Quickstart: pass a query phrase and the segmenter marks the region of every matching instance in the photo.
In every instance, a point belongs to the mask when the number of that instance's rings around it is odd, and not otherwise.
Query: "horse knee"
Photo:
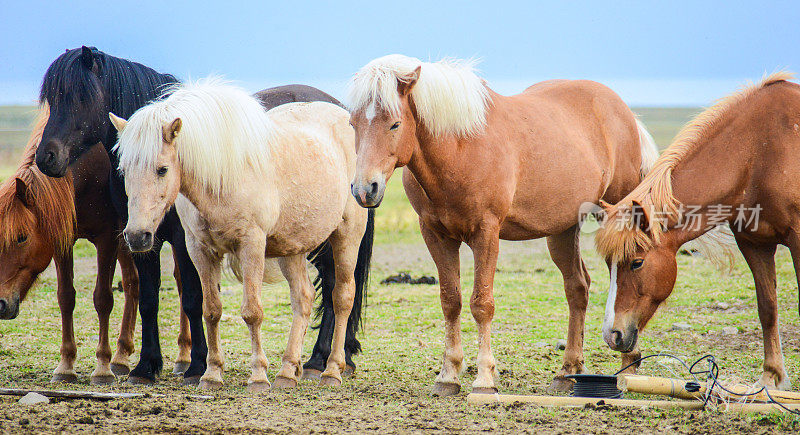
[[[242,318],[247,325],[253,325],[260,324],[263,319],[263,309],[260,307],[254,307],[250,308],[243,308],[241,315]]]
[[[489,298],[474,298],[470,303],[471,312],[476,322],[481,323],[486,321],[490,321],[493,317],[495,309],[495,304],[493,299]]]

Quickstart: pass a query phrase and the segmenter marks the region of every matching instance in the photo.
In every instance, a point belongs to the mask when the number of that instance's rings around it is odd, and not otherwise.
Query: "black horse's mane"
[[[79,102],[99,102],[101,94],[106,96],[111,111],[121,117],[127,118],[140,108],[159,97],[164,90],[179,80],[172,75],[160,73],[142,64],[112,56],[90,47],[97,75],[93,74],[88,67],[83,64],[81,48],[69,50],[57,58],[49,67],[43,80],[39,98],[40,104],[46,102],[54,109],[63,104],[73,105]]]

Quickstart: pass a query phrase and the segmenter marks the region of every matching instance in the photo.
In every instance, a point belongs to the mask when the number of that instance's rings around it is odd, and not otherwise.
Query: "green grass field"
[[[340,388],[324,389],[306,382],[293,391],[251,395],[244,389],[248,374],[249,342],[246,328],[239,316],[241,286],[228,278],[221,287],[224,306],[222,344],[226,359],[225,387],[210,402],[196,402],[186,397],[198,391],[178,386],[180,381],[168,375],[176,350],[178,304],[170,267],[164,267],[159,325],[166,369],[156,388],[134,387],[122,384],[98,390],[143,391],[166,395],[106,404],[70,401],[23,409],[11,399],[0,399],[0,429],[4,431],[155,431],[200,432],[213,431],[328,432],[474,432],[496,430],[523,432],[664,432],[668,433],[793,432],[800,430],[800,419],[793,417],[604,408],[600,409],[552,410],[519,404],[476,407],[465,404],[465,397],[475,376],[476,329],[468,310],[473,276],[471,252],[462,249],[462,278],[464,305],[462,320],[466,372],[461,377],[463,394],[442,400],[429,397],[428,391],[440,367],[443,344],[443,324],[437,285],[380,285],[382,278],[400,271],[435,276],[435,268],[419,235],[416,216],[405,198],[398,173],[391,180],[383,205],[377,211],[372,280],[361,339],[365,353],[356,357],[357,373]],[[716,355],[724,378],[755,382],[761,373],[762,347],[752,277],[739,255],[731,273],[719,272],[703,257],[679,255],[679,278],[672,296],[643,333],[640,341],[643,354],[669,352],[691,361],[709,352]],[[565,336],[568,314],[560,274],[550,260],[543,240],[523,242],[503,242],[495,283],[496,313],[493,328],[493,346],[501,377],[499,387],[503,393],[541,394],[561,364],[563,353],[552,345]],[[58,361],[61,330],[52,268],[43,275],[38,286],[24,302],[18,319],[0,322],[0,387],[53,387],[47,382]],[[619,356],[605,346],[600,331],[609,278],[606,266],[594,250],[590,235],[582,239],[582,252],[592,278],[584,348],[587,371],[610,374],[619,369]],[[94,278],[93,247],[81,241],[76,252],[78,370],[82,384],[57,387],[89,389],[88,378],[93,366],[98,324],[91,301]],[[778,297],[786,365],[794,388],[800,386],[800,328],[797,285],[788,251],[781,249],[778,256]],[[272,377],[279,366],[291,318],[287,286],[282,284],[265,286],[263,338]],[[640,114],[662,148],[696,109],[639,109]],[[640,373],[686,377],[685,370],[665,359],[645,361]],[[122,294],[116,294],[111,331],[118,329],[122,303]],[[304,358],[309,355],[316,333],[311,330],[306,340]],[[740,333],[728,337],[720,332],[724,326],[736,326]],[[671,331],[676,321],[691,324],[690,331]],[[0,177],[8,175],[13,165],[3,161]],[[716,303],[725,302],[730,308],[720,309]],[[170,256],[164,251],[164,263],[170,263]]]

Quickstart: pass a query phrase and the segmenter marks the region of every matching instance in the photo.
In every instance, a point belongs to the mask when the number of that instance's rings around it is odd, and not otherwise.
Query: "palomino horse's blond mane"
[[[682,204],[674,197],[672,185],[672,171],[685,157],[702,144],[715,125],[729,112],[760,89],[771,84],[792,79],[795,75],[784,70],[764,77],[759,83],[748,85],[739,91],[719,100],[683,127],[671,144],[661,155],[650,172],[635,189],[617,204],[607,209],[603,227],[596,234],[596,246],[601,255],[614,263],[628,259],[639,249],[648,249],[659,242],[664,230],[662,223],[680,221]],[[658,215],[658,222],[649,222],[649,235],[637,225],[631,225],[631,211],[634,201],[642,206],[647,216]],[[725,238],[713,231],[700,244],[719,245]]]
[[[365,110],[365,115],[371,122],[379,108],[396,116],[400,110],[400,98],[398,94],[398,82],[407,82],[417,67],[421,68],[418,80],[412,89],[411,94],[420,120],[430,132],[438,136],[443,135],[468,136],[482,130],[486,123],[486,112],[491,101],[488,90],[484,82],[475,72],[475,60],[443,59],[437,62],[423,62],[418,59],[398,54],[394,54],[375,59],[359,70],[351,80],[349,88],[349,106],[352,111]]]
[[[36,152],[49,116],[49,107],[45,103],[40,110],[18,168],[15,173],[0,185],[0,216],[3,216],[3,225],[0,225],[0,251],[17,243],[18,237],[22,234],[29,235],[37,230],[36,223],[38,218],[40,230],[44,231],[49,241],[53,243],[57,252],[62,253],[71,248],[75,233],[76,219],[72,178],[69,174],[60,178],[51,178],[40,172],[34,161]],[[15,199],[17,178],[21,179],[28,188],[28,194],[35,210],[36,216],[32,215],[28,209],[21,207]]]

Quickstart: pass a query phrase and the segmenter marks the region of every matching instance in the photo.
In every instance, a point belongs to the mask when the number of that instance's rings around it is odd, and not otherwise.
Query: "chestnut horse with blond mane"
[[[115,381],[115,372],[128,371],[129,357],[134,350],[133,338],[138,302],[138,287],[135,267],[129,252],[118,248],[121,225],[110,201],[108,187],[109,159],[101,143],[90,147],[62,178],[50,178],[39,171],[33,160],[49,115],[49,105],[43,104],[19,166],[15,173],[0,186],[0,319],[13,319],[18,315],[21,303],[34,285],[37,278],[54,259],[57,276],[57,295],[62,323],[61,359],[52,377],[52,382],[74,382],[78,380],[74,366],[77,350],[74,333],[73,315],[76,293],[73,283],[73,245],[78,238],[87,238],[97,249],[97,277],[93,299],[99,322],[99,330],[96,354],[97,364],[90,378],[92,384],[106,384]],[[112,356],[109,341],[109,319],[113,306],[112,281],[117,258],[122,267],[125,302],[116,355]]]
[[[561,390],[571,389],[572,383],[563,376],[583,372],[583,330],[590,278],[579,253],[579,208],[583,202],[614,201],[622,198],[638,184],[658,155],[651,137],[620,98],[606,86],[590,81],[555,80],[540,83],[511,98],[494,93],[475,73],[471,62],[448,60],[431,63],[400,55],[391,55],[374,60],[362,68],[352,80],[350,93],[351,123],[355,128],[358,157],[352,192],[362,207],[377,207],[381,202],[387,181],[397,167],[404,167],[403,180],[407,195],[419,218],[421,232],[439,272],[441,302],[445,320],[445,349],[442,368],[433,387],[434,395],[452,395],[461,390],[458,377],[463,361],[460,324],[461,300],[458,247],[464,242],[474,251],[475,279],[470,308],[478,327],[478,371],[473,392],[495,392],[495,360],[491,348],[491,324],[494,314],[493,282],[500,240],[525,240],[546,237],[551,256],[563,276],[569,311],[568,339],[563,364],[550,388]]]
[[[683,244],[709,234],[710,230],[720,225],[729,226],[754,277],[759,317],[763,332],[765,358],[760,383],[766,387],[788,389],[790,384],[784,365],[779,332],[774,254],[778,243],[789,247],[800,284],[800,167],[797,163],[800,145],[800,85],[786,81],[794,77],[788,72],[779,72],[764,78],[761,82],[723,99],[687,124],[657,162],[652,171],[635,190],[614,206],[607,205],[603,228],[596,234],[597,248],[611,265],[611,281],[603,330],[604,339],[613,350],[627,351],[636,345],[639,331],[644,328],[659,306],[672,292],[677,276],[676,252]]]

